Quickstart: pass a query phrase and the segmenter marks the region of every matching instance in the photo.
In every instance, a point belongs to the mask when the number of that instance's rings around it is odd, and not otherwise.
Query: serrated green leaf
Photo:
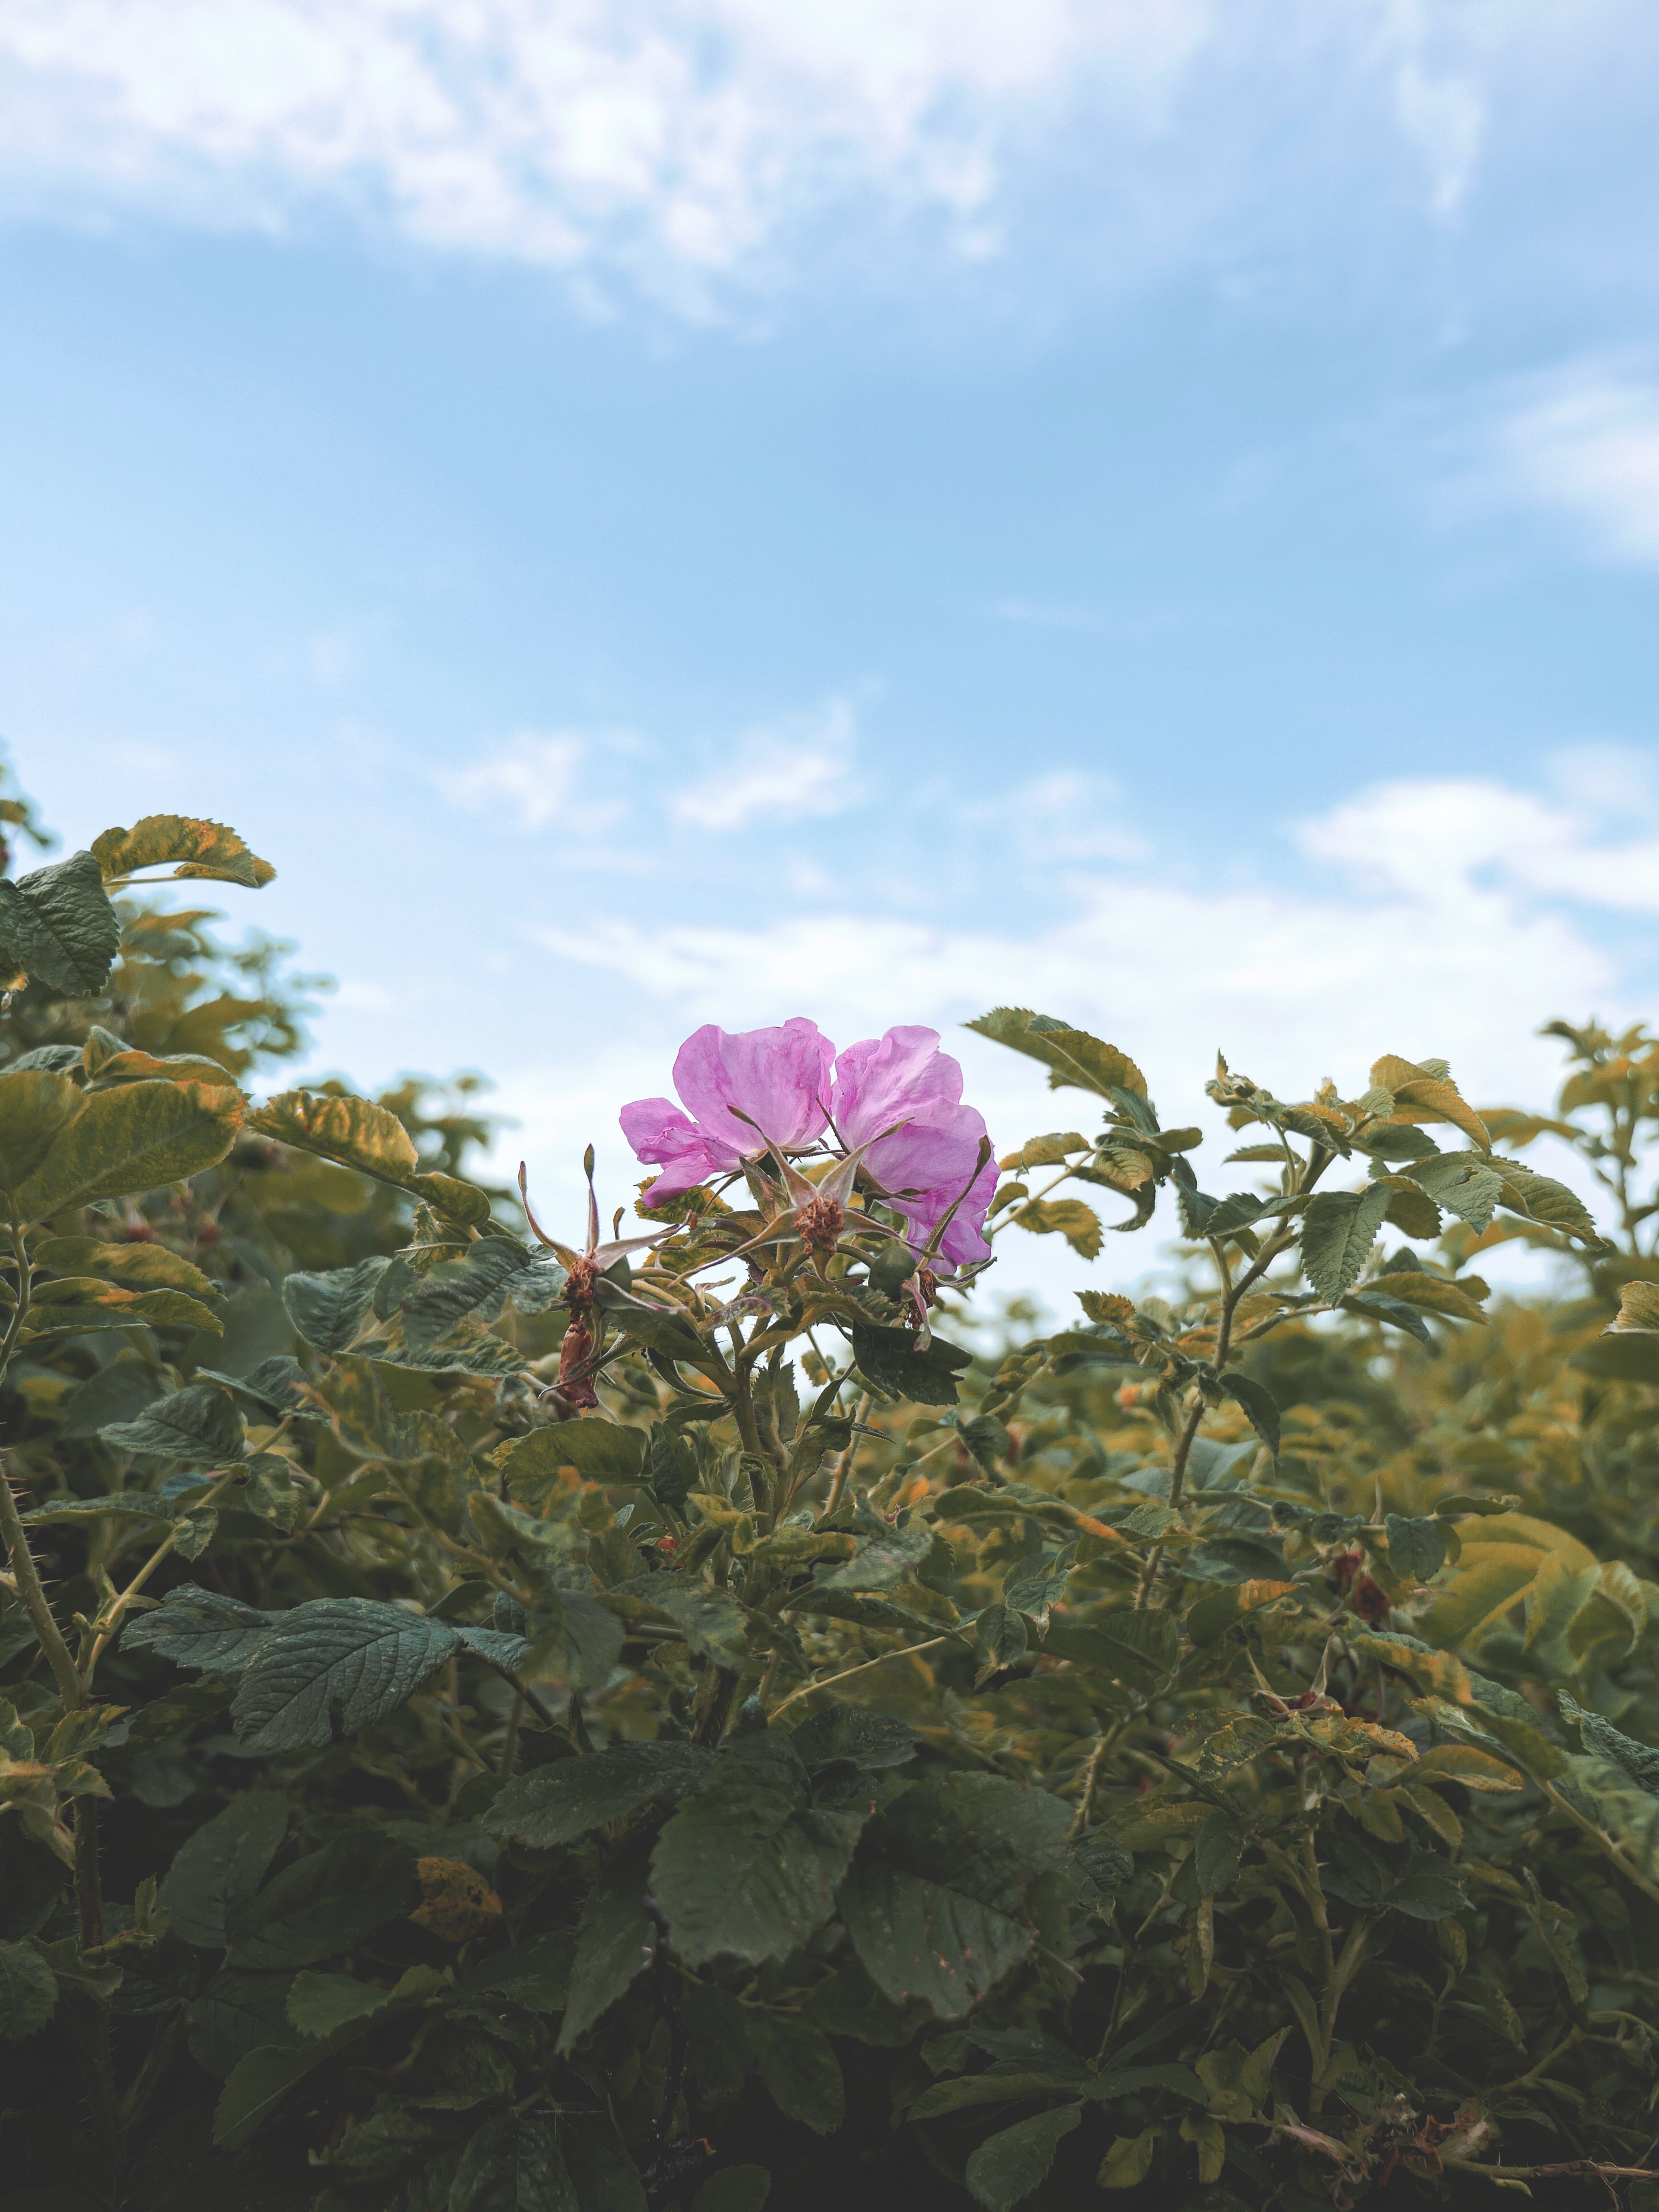
[[[971,1364],[972,1354],[935,1337],[924,1352],[916,1351],[915,1334],[908,1329],[880,1328],[854,1322],[852,1331],[854,1358],[860,1373],[878,1389],[915,1403],[946,1406],[958,1401],[957,1375]]]
[[[1317,1192],[1309,1200],[1300,1237],[1303,1263],[1310,1282],[1326,1302],[1334,1304],[1357,1280],[1369,1256],[1388,1206],[1389,1192],[1375,1186],[1360,1192]]]
[[[532,1504],[540,1502],[555,1485],[561,1468],[572,1467],[586,1480],[616,1485],[641,1480],[647,1443],[646,1431],[598,1418],[561,1421],[534,1429],[514,1443],[498,1463],[512,1495]]]
[[[110,1423],[99,1431],[100,1440],[110,1449],[136,1455],[178,1459],[191,1463],[241,1461],[246,1452],[245,1425],[226,1391],[212,1385],[195,1384],[153,1401],[136,1419]]]
[[[0,1942],[0,2037],[14,2044],[32,2036],[50,2021],[58,2004],[58,1983],[51,1966],[32,1942]]]
[[[178,1289],[202,1300],[222,1296],[222,1288],[178,1254],[158,1243],[127,1243],[87,1237],[62,1237],[46,1239],[31,1254],[35,1264],[61,1274],[87,1274],[105,1278],[123,1285],[155,1285]]]
[[[1020,1008],[997,1007],[964,1026],[1040,1061],[1050,1069],[1050,1088],[1079,1087],[1109,1099],[1118,1088],[1146,1098],[1146,1081],[1134,1063],[1112,1046],[1060,1020]]]
[[[298,1860],[275,1876],[242,1910],[228,1958],[230,1966],[271,1972],[311,1966],[352,1949],[391,1919],[403,1917],[417,1907],[422,1897],[412,1855],[383,1831],[366,1827],[345,1833],[323,1849]]]
[[[707,1777],[686,1796],[657,1841],[652,1861],[652,1887],[669,1917],[676,1951],[690,1966],[727,1954],[752,1962],[788,1956],[829,1917],[865,1817],[861,1812],[812,1810],[806,1771],[785,1736],[769,1733],[727,1740]]]
[[[847,2108],[842,2071],[828,2037],[798,2014],[777,2010],[751,2019],[750,2031],[761,2083],[782,2114],[821,2135],[834,2133],[842,2124]]]
[[[486,1821],[491,1832],[544,1850],[566,1844],[615,1820],[623,1818],[651,1802],[674,1803],[708,1775],[713,1754],[698,1746],[671,1741],[616,1744],[588,1756],[559,1760],[510,1781],[492,1802]]]
[[[487,2121],[471,2137],[462,2154],[449,2193],[449,2212],[582,2212],[572,2179],[551,2130],[540,2119],[507,2115]]]
[[[17,879],[0,879],[0,964],[23,968],[31,977],[68,996],[85,998],[102,989],[120,946],[120,921],[104,888],[99,862],[92,853],[84,851]]]
[[[1389,1513],[1384,1522],[1390,1570],[1403,1580],[1427,1582],[1445,1561],[1447,1538],[1444,1524],[1431,1516],[1407,1516]]]
[[[417,1151],[403,1122],[389,1109],[362,1098],[295,1090],[272,1097],[248,1118],[250,1129],[285,1145],[315,1154],[379,1179],[402,1185],[420,1169]]]
[[[368,1726],[404,1704],[459,1647],[460,1638],[449,1626],[397,1607],[356,1598],[318,1600],[279,1615],[242,1675],[232,1711],[237,1739],[252,1751],[272,1752],[324,1744]]]
[[[228,1915],[258,1888],[287,1830],[288,1805],[276,1792],[252,1792],[235,1801],[185,1840],[158,1892],[158,1901],[169,1911],[171,1936],[201,1949],[223,1949],[228,1940]]]
[[[987,2139],[969,2155],[965,2177],[971,2196],[988,2212],[1007,2212],[1030,2196],[1047,2179],[1060,2142],[1079,2124],[1083,2108],[1073,2103],[1031,2117]]]
[[[658,1929],[643,1901],[650,1875],[650,1839],[641,1838],[605,1868],[582,1909],[558,2046],[567,2052],[655,1960]]]
[[[14,1192],[35,1173],[56,1142],[84,1108],[85,1094],[61,1072],[15,1067],[0,1075],[0,1185]]]
[[[228,1595],[189,1584],[177,1585],[155,1610],[127,1619],[121,1633],[123,1649],[149,1648],[174,1664],[235,1675],[246,1667],[283,1616],[249,1607]]]
[[[348,1352],[369,1312],[377,1281],[390,1263],[383,1255],[370,1255],[352,1267],[322,1273],[291,1273],[283,1280],[282,1295],[285,1308],[301,1335],[318,1350],[332,1356]]]

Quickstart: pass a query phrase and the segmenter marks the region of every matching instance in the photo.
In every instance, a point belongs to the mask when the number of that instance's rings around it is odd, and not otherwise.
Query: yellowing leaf
[[[1524,1785],[1523,1779],[1512,1767],[1471,1745],[1439,1745],[1421,1754],[1417,1775],[1426,1782],[1440,1778],[1456,1782],[1480,1794],[1505,1794],[1520,1790]]]
[[[1466,1288],[1418,1268],[1399,1267],[1376,1278],[1371,1286],[1415,1307],[1443,1316],[1486,1324],[1489,1317]]]
[[[246,1102],[236,1088],[165,1082],[141,1082],[84,1096],[79,1113],[68,1121],[33,1170],[16,1188],[15,1203],[21,1219],[42,1219],[101,1198],[137,1195],[203,1171],[226,1156],[240,1131]]]
[[[61,1133],[82,1111],[84,1095],[67,1076],[52,1071],[28,1069],[0,1073],[0,1184],[14,1191],[33,1173]]]
[[[1061,1233],[1073,1249],[1087,1260],[1097,1257],[1103,1245],[1103,1229],[1097,1214],[1080,1200],[1029,1200],[1011,1217],[1018,1226],[1036,1234]]]
[[[1600,1564],[1585,1546],[1558,1527],[1516,1513],[1480,1518],[1463,1525],[1462,1557],[1420,1626],[1425,1640],[1447,1647],[1465,1644],[1499,1620],[1510,1607],[1533,1593],[1546,1560],[1554,1557],[1569,1573],[1595,1572]]]
[[[1608,1331],[1659,1331],[1659,1283],[1632,1279],[1620,1286],[1619,1315]]]
[[[1372,1084],[1392,1093],[1396,1103],[1391,1120],[1402,1122],[1444,1121],[1458,1127],[1485,1152],[1491,1150],[1491,1136],[1480,1116],[1462,1097],[1452,1084],[1396,1055],[1389,1054],[1375,1062],[1371,1071]]]
[[[1056,1018],[1023,1009],[1000,1007],[966,1024],[969,1029],[1042,1062],[1050,1069],[1050,1088],[1079,1087],[1108,1097],[1114,1087],[1146,1097],[1146,1080],[1134,1063],[1115,1048]]]
[[[501,1918],[501,1899],[478,1872],[465,1862],[437,1856],[419,1857],[416,1869],[421,1886],[422,1902],[408,1917],[445,1942],[462,1943],[493,1927]]]
[[[94,840],[92,848],[106,882],[123,879],[141,870],[176,863],[171,872],[175,878],[204,878],[232,882],[247,888],[260,888],[274,878],[276,870],[252,853],[237,832],[215,822],[173,815],[155,815],[142,818],[130,830],[111,829]]]
[[[296,1091],[273,1097],[250,1117],[249,1128],[286,1145],[312,1152],[380,1179],[401,1185],[419,1169],[416,1148],[402,1122],[389,1109],[359,1097]]]
[[[88,1237],[64,1237],[45,1239],[31,1254],[34,1263],[60,1274],[98,1275],[121,1284],[173,1287],[203,1299],[221,1296],[223,1289],[180,1255],[160,1243],[120,1243]]]

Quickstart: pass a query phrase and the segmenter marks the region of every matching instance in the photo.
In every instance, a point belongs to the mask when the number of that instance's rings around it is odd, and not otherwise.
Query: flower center
[[[834,1252],[846,1219],[842,1207],[833,1200],[820,1196],[811,1200],[799,1209],[795,1217],[798,1231],[809,1249],[825,1254]]]

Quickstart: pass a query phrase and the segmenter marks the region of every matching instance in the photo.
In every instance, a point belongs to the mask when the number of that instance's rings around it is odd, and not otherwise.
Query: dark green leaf
[[[1072,2104],[1032,2117],[982,2142],[969,2159],[965,2176],[971,2196],[989,2212],[1006,2212],[1031,2195],[1048,2176],[1060,2142],[1079,2124],[1082,2106]]]
[[[232,1966],[270,1972],[308,1966],[350,1949],[387,1921],[414,1911],[421,1898],[412,1857],[404,1847],[380,1831],[366,1828],[347,1833],[323,1849],[298,1860],[269,1881],[243,1911],[228,1960]]]
[[[13,881],[0,879],[0,944],[11,963],[64,995],[83,998],[99,992],[107,978],[120,945],[120,921],[105,890],[98,860],[91,852],[85,851]]]
[[[958,1401],[957,1375],[971,1364],[972,1354],[935,1337],[924,1352],[916,1351],[914,1331],[854,1323],[852,1333],[854,1357],[860,1373],[878,1389],[916,1403],[948,1406]]]
[[[171,1915],[170,1933],[198,1948],[222,1949],[228,1941],[228,1915],[234,1906],[257,1889],[287,1829],[288,1805],[276,1792],[254,1792],[236,1800],[185,1840],[175,1856],[157,1897]]]
[[[148,1648],[176,1664],[234,1675],[246,1667],[283,1616],[252,1608],[229,1596],[186,1583],[175,1587],[156,1610],[127,1620],[122,1632],[122,1649]]]
[[[642,1599],[680,1630],[690,1649],[724,1667],[740,1670],[750,1656],[741,1609],[728,1590],[703,1585],[671,1571],[629,1577],[612,1593],[620,1599]]]
[[[558,1422],[532,1430],[519,1441],[500,1464],[512,1495],[532,1504],[538,1503],[556,1483],[560,1468],[573,1466],[585,1480],[621,1485],[640,1480],[647,1442],[645,1431],[597,1418]]]
[[[605,1869],[582,1910],[558,2048],[566,2052],[627,1990],[637,1975],[651,1965],[656,1954],[657,1929],[643,1902],[650,1873],[650,1839],[641,1838]]]
[[[702,2184],[691,2203],[691,2212],[763,2212],[770,2193],[771,2178],[768,2169],[756,2165],[733,2165],[717,2172]]]
[[[1569,1691],[1562,1690],[1559,1694],[1562,1716],[1579,1730],[1586,1749],[1616,1765],[1643,1790],[1659,1797],[1659,1749],[1625,1735],[1601,1716],[1581,1706]]]
[[[1427,1581],[1444,1562],[1447,1547],[1445,1527],[1434,1517],[1387,1515],[1384,1522],[1390,1570],[1406,1581]]]
[[[750,2035],[761,2082],[781,2112],[821,2135],[834,2133],[845,2118],[845,2089],[841,2067],[828,2038],[799,2014],[774,2010],[751,2019]]]
[[[506,2115],[487,2121],[466,2144],[452,2184],[449,2200],[450,2212],[583,2212],[562,2156],[547,2123],[534,2118]]]
[[[33,2034],[51,2020],[58,2002],[58,1984],[52,1967],[32,1942],[0,1942],[0,2037],[15,2043]]]
[[[1218,1810],[1207,1820],[1194,1838],[1193,1863],[1200,1893],[1207,1895],[1225,1890],[1237,1876],[1243,1838],[1231,1815]]]
[[[805,1770],[784,1735],[764,1733],[726,1741],[708,1774],[663,1830],[652,1858],[652,1886],[669,1917],[677,1953],[690,1966],[726,1954],[753,1961],[787,1956],[828,1919],[865,1816],[860,1813],[808,1809],[809,1785]]]
[[[328,1743],[381,1719],[413,1695],[456,1649],[460,1640],[453,1628],[399,1607],[351,1598],[319,1600],[279,1616],[243,1674],[232,1711],[237,1737],[252,1751],[271,1752]]]
[[[886,1769],[907,1763],[916,1756],[919,1738],[907,1723],[872,1711],[832,1702],[821,1707],[793,1729],[787,1740],[810,1775],[829,1765],[848,1762],[864,1772]]]
[[[210,1384],[195,1384],[151,1402],[135,1419],[109,1423],[100,1430],[100,1440],[112,1449],[199,1463],[241,1460],[246,1450],[244,1425],[228,1394]]]
[[[1271,1453],[1277,1458],[1280,1446],[1280,1414],[1277,1402],[1267,1386],[1243,1374],[1230,1370],[1220,1375],[1220,1388],[1243,1408],[1253,1428]]]
[[[819,1591],[878,1591],[892,1589],[915,1574],[932,1552],[935,1534],[931,1526],[914,1518],[907,1526],[874,1538],[860,1538],[859,1553],[854,1559],[819,1574],[813,1587]]]
[[[509,1782],[495,1799],[485,1819],[490,1832],[544,1850],[565,1844],[652,1802],[676,1802],[708,1772],[712,1753],[690,1743],[664,1741],[617,1744],[592,1755],[559,1760]]]
[[[287,2021],[286,1996],[291,1978],[287,1973],[253,1972],[226,1968],[209,1980],[187,2014],[188,2048],[196,2063],[215,2079],[224,2082],[244,2057],[255,2050],[291,2046],[300,2039]]]
[[[296,1272],[285,1276],[282,1286],[282,1297],[292,1321],[306,1340],[322,1352],[334,1356],[349,1351],[370,1310],[376,1283],[390,1262],[383,1255],[370,1255],[352,1267],[319,1273]]]

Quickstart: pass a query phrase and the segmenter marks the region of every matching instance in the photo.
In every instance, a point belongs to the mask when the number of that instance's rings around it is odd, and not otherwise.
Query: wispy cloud
[[[744,267],[787,282],[787,233],[836,209],[926,217],[969,258],[999,251],[1019,178],[1074,171],[1079,148],[1139,232],[1177,235],[1254,199],[1262,171],[1397,155],[1419,179],[1418,201],[1446,219],[1467,201],[1492,127],[1495,85],[1524,112],[1566,37],[1579,57],[1640,15],[1633,0],[1514,0],[1504,10],[1434,11],[1413,0],[1243,0],[1224,10],[1191,0],[0,0],[0,173],[27,204],[137,204],[209,228],[280,226],[308,204],[343,202],[428,246],[510,257],[572,270],[617,267],[690,301],[709,278]]]
[[[1485,441],[1481,474],[1486,489],[1495,498],[1552,513],[1576,526],[1600,555],[1616,562],[1644,566],[1659,564],[1659,371],[1593,360],[1571,363],[1506,393]]]
[[[586,743],[575,735],[522,732],[498,749],[461,768],[436,772],[433,780],[440,792],[453,803],[468,810],[495,812],[505,826],[520,832],[535,832],[556,825],[568,816],[576,793],[578,772],[588,753]],[[595,827],[595,809],[586,805],[580,811],[586,828]],[[599,809],[607,823],[616,817],[614,807]]]
[[[688,827],[716,833],[736,831],[756,821],[782,823],[840,813],[861,796],[854,772],[854,723],[850,704],[835,699],[817,714],[793,717],[750,734],[738,745],[732,759],[716,773],[674,795],[671,807],[675,818]]]

